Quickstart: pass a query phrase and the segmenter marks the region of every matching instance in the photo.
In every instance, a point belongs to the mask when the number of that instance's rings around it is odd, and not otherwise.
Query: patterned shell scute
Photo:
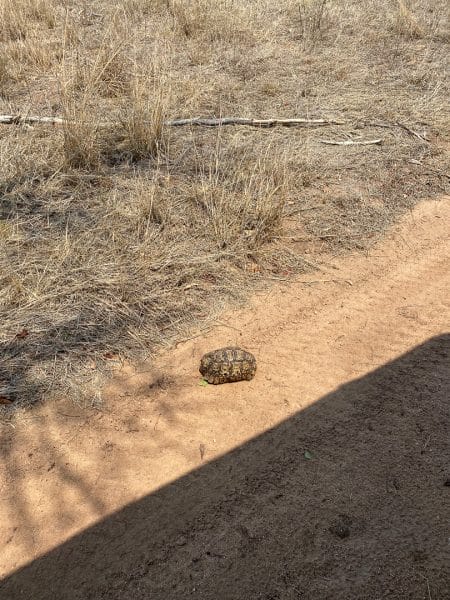
[[[250,353],[237,347],[226,347],[207,353],[202,357],[200,365],[200,372],[205,380],[209,383],[214,384],[218,384],[234,382],[245,380],[250,380],[254,377],[256,370],[256,358]]]

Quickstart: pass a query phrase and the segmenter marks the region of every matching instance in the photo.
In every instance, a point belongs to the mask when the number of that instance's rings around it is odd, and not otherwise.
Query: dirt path
[[[450,513],[449,424],[450,372],[450,199],[423,203],[368,255],[326,260],[321,272],[257,297],[249,310],[226,315],[214,331],[184,343],[161,359],[157,369],[126,370],[108,389],[103,410],[85,410],[62,402],[19,416],[14,426],[2,427],[0,541],[0,574],[3,578],[44,553],[48,554],[0,584],[0,598],[225,598],[331,598],[445,598],[450,586],[450,566],[448,517]],[[198,363],[203,352],[227,344],[239,344],[257,354],[258,372],[254,381],[224,386],[199,386]],[[92,524],[126,506],[97,526]]]

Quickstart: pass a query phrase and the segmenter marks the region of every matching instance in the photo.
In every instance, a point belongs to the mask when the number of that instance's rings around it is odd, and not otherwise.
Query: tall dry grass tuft
[[[101,124],[94,109],[95,95],[95,89],[87,85],[89,76],[81,87],[77,87],[78,65],[74,69],[63,62],[60,83],[60,103],[64,120],[61,127],[62,133],[62,165],[69,169],[77,169],[96,170],[101,166],[105,149]]]
[[[78,53],[72,65],[72,71],[70,81],[70,86],[74,94],[97,94],[103,97],[118,97],[129,91],[130,73],[132,66],[129,56],[130,42],[128,21],[116,11],[113,16],[109,25],[104,32],[94,52],[90,54]],[[65,40],[70,42],[74,34],[70,28],[66,28]]]
[[[105,128],[101,126],[92,110],[88,98],[84,97],[79,102],[69,94],[62,92],[62,98],[63,116],[65,121],[62,127],[62,139],[63,165],[68,168],[95,170],[101,167],[107,146],[105,135]]]
[[[148,158],[155,158],[166,146],[166,137],[164,129],[164,121],[167,116],[170,97],[170,86],[164,74],[163,62],[154,57],[152,68],[149,74],[139,73],[136,64],[130,87],[130,93],[121,112],[118,125],[119,149],[133,161]]]
[[[155,59],[151,70],[146,74],[136,68],[133,73],[127,73],[127,93],[121,95],[119,108],[104,115],[96,111],[95,102],[98,92],[98,79],[88,74],[83,87],[74,86],[70,77],[62,87],[61,96],[64,116],[66,121],[63,125],[63,144],[65,163],[69,168],[97,169],[107,162],[127,161],[136,161],[147,158],[155,158],[166,148],[166,134],[163,122],[167,116],[170,97],[170,88],[164,74],[164,69],[162,61]],[[114,87],[114,78],[108,83]]]
[[[6,87],[11,78],[11,75],[9,69],[9,64],[8,57],[3,54],[0,54],[0,96],[6,95]]]
[[[250,251],[257,251],[263,246],[275,240],[280,233],[287,191],[287,176],[280,159],[269,159],[269,149],[260,148],[261,156],[256,162],[244,153],[233,165],[228,164],[222,153],[219,132],[215,153],[207,169],[199,165],[200,180],[197,185],[196,200],[205,212],[205,226],[210,228],[212,236],[216,241],[218,248],[230,250],[244,255]],[[226,172],[222,169],[225,162],[227,166]]]
[[[0,41],[15,41],[21,39],[25,39],[33,21],[38,21],[43,23],[49,28],[54,28],[56,21],[54,6],[52,0],[3,0],[0,4]]]
[[[394,30],[401,36],[411,39],[416,39],[424,37],[426,34],[426,30],[419,22],[417,18],[412,11],[406,4],[404,0],[397,0],[397,9],[394,21]]]
[[[156,155],[157,151],[163,147],[163,121],[166,111],[166,92],[162,69],[153,64],[148,77],[144,76],[133,63],[130,57],[129,24],[117,10],[92,56],[76,56],[75,61],[64,63],[61,86],[61,99],[66,122],[63,126],[63,146],[66,166],[71,168],[98,169],[107,161],[124,157],[134,160]],[[97,107],[99,98],[117,99],[114,109],[102,114]]]
[[[175,29],[188,39],[204,37],[210,42],[219,41],[228,41],[250,35],[256,27],[256,21],[255,17],[259,7],[233,0],[218,0],[212,4],[209,0],[167,0],[167,8],[172,18]]]
[[[122,0],[122,7],[124,14],[131,18],[135,19],[144,18],[153,15],[155,12],[166,11],[169,7],[171,0]]]
[[[297,0],[297,7],[301,38],[305,46],[310,47],[315,45],[320,39],[324,30],[329,4],[329,0]]]

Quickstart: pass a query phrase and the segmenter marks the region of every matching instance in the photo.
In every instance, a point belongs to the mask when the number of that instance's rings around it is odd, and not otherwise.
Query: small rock
[[[179,546],[183,546],[187,544],[187,538],[184,536],[180,536],[175,542],[176,545]]]
[[[339,519],[328,529],[331,533],[341,539],[344,539],[350,536],[350,526],[352,522],[351,518],[346,515],[340,515]]]

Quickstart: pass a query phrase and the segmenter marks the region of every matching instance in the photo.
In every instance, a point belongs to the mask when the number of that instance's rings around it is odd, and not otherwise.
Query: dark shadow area
[[[64,372],[68,367],[74,374],[78,370],[80,383],[83,378],[89,384],[89,376],[94,375],[82,367],[90,360],[95,360],[100,372],[109,373],[114,365],[104,357],[107,348],[110,355],[115,354],[126,332],[126,322],[118,318],[105,324],[97,324],[94,308],[90,314],[88,310],[80,310],[70,319],[56,326],[49,326],[39,333],[25,329],[18,331],[17,336],[0,344],[0,354],[2,358],[0,366],[0,392],[19,405],[30,405],[43,399],[55,385],[50,379],[49,372],[53,364],[55,381],[64,377]],[[68,395],[68,389],[60,381],[58,390]],[[113,336],[110,330],[115,326]],[[78,325],[83,322],[83,328]],[[35,376],[40,372],[41,377]]]
[[[447,599],[450,588],[450,547],[449,538],[450,490],[450,334],[434,338],[388,364],[336,390],[307,409],[233,451],[135,503],[129,505],[5,579],[0,585],[1,600],[97,600],[242,599],[331,599]]]

